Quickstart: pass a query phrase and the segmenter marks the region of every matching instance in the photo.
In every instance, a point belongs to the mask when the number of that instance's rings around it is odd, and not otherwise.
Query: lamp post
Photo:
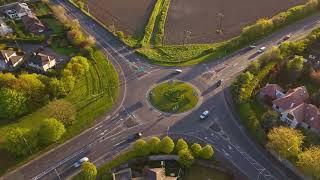
[[[222,22],[224,15],[225,14],[219,13],[218,12],[217,16],[219,19],[218,25],[218,29],[215,31],[219,34],[223,33],[222,32]]]

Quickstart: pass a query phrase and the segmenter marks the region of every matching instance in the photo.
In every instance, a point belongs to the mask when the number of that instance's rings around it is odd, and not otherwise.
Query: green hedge
[[[149,20],[147,26],[145,27],[144,36],[142,40],[141,41],[141,46],[144,47],[150,44],[150,41],[152,37],[152,33],[153,33],[157,17],[161,9],[163,2],[163,0],[157,0],[157,1],[151,14],[149,18]]]
[[[164,0],[163,5],[161,9],[159,22],[157,24],[157,31],[155,37],[155,45],[161,45],[163,43],[163,39],[165,30],[165,25],[170,4],[171,0]]]

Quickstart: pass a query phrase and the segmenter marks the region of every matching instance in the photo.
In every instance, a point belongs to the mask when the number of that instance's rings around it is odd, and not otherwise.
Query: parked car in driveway
[[[205,111],[200,115],[200,119],[202,120],[206,119],[209,115],[209,111],[207,110]]]
[[[77,168],[81,166],[84,162],[88,162],[89,160],[89,158],[88,157],[84,157],[80,159],[75,163],[74,163],[73,167]]]

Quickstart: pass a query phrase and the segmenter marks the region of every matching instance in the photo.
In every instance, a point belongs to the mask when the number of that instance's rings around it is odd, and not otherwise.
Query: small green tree
[[[264,128],[269,129],[275,126],[277,123],[279,119],[279,117],[278,113],[272,110],[270,110],[266,112],[262,115],[262,124]]]
[[[60,99],[61,100],[56,100],[49,103],[48,107],[50,114],[50,116],[61,121],[65,126],[68,126],[73,124],[75,119],[76,109],[73,104],[68,101]]]
[[[213,157],[214,151],[211,145],[207,145],[203,147],[200,153],[200,157],[204,159],[209,159]]]
[[[174,141],[169,137],[167,136],[163,138],[159,144],[159,151],[163,153],[170,154],[174,149]]]
[[[180,150],[178,154],[179,158],[178,161],[182,167],[188,168],[193,164],[194,160],[194,158],[192,154],[189,150],[190,149],[183,149],[181,150]]]
[[[97,175],[97,171],[96,166],[92,163],[88,162],[84,162],[81,166],[81,171],[79,175],[79,179],[82,180],[95,180]]]
[[[202,149],[201,145],[197,143],[194,143],[191,147],[192,152],[194,157],[199,157]]]
[[[256,61],[252,61],[254,62],[251,62],[247,69],[250,73],[255,75],[258,74],[258,73],[260,69],[260,64]]]
[[[150,150],[148,144],[142,139],[138,139],[140,140],[136,140],[133,146],[134,150],[138,156],[145,156],[149,154],[150,152]]]
[[[158,153],[159,151],[159,143],[162,141],[157,137],[153,137],[149,139],[148,143],[150,150],[151,153]]]
[[[184,149],[188,149],[188,145],[185,140],[181,138],[181,139],[178,140],[175,147],[175,152],[177,152],[177,153],[182,150]]]
[[[17,128],[12,128],[7,131],[5,140],[4,144],[4,147],[11,153],[17,156],[24,156],[32,154],[34,149],[36,148],[38,140],[34,132],[35,131],[28,130],[30,129],[15,127]]]
[[[0,119],[11,119],[19,116],[27,112],[28,111],[27,106],[27,99],[24,95],[24,94],[17,91],[13,89],[9,89],[3,88],[4,89],[0,89]]]
[[[59,140],[65,132],[66,131],[64,125],[59,121],[53,118],[51,118],[43,121],[42,125],[40,127],[39,134],[40,142],[45,145],[53,143]]]

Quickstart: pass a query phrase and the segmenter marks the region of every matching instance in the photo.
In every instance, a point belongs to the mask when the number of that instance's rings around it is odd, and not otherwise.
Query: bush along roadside
[[[214,150],[211,145],[206,145],[202,147],[200,144],[196,143],[189,145],[184,139],[180,139],[175,142],[168,136],[161,139],[157,137],[152,137],[145,140],[140,139],[133,143],[133,146],[126,151],[116,156],[112,160],[98,168],[97,179],[109,179],[112,175],[112,169],[131,160],[139,157],[143,157],[151,155],[163,155],[165,154],[178,155],[178,161],[181,166],[185,168],[189,168],[193,163],[196,158],[199,158],[209,160],[214,158]],[[78,179],[80,175],[79,174],[74,177],[74,179]]]

